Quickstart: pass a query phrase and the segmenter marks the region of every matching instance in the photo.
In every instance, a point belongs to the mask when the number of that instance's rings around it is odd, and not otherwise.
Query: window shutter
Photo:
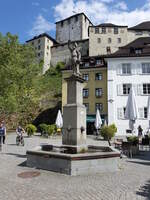
[[[142,74],[142,64],[137,64],[137,74]]]
[[[123,95],[123,86],[124,85],[120,84],[118,85],[117,86],[117,92],[118,96]]]
[[[144,119],[144,108],[138,108],[139,116],[140,119]]]
[[[123,108],[117,108],[118,119],[124,119],[124,115]]]
[[[143,85],[142,84],[138,84],[137,87],[137,93],[138,95],[142,95],[143,93]]]
[[[117,66],[117,72],[116,70],[117,74],[117,75],[121,75],[122,73],[122,66],[123,65],[119,64]]]
[[[137,85],[136,84],[132,84],[132,87],[135,93],[136,96],[138,92],[137,91]]]

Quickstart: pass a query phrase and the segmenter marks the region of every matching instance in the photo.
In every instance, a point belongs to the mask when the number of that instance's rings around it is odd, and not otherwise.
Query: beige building
[[[70,60],[71,54],[70,55],[70,50],[68,48],[68,43],[63,43],[61,44],[56,44],[51,47],[51,57],[52,55],[51,61],[51,65],[54,66],[59,62],[64,62],[66,66],[67,65],[68,65]],[[84,40],[75,41],[79,46],[81,49],[81,53],[82,57],[85,56],[87,57],[89,54],[89,41],[88,39],[84,39]]]
[[[80,13],[76,14],[60,21],[56,22],[56,41],[59,43],[64,43],[68,42],[68,40],[74,41],[79,40],[87,39],[88,37],[88,29],[92,24],[92,23],[87,16],[83,13]]]
[[[102,57],[87,57],[82,60],[82,64],[80,68],[80,71],[85,81],[83,92],[83,102],[87,109],[87,126],[88,134],[90,131],[90,135],[91,134],[94,127],[95,118],[96,114],[96,110],[99,109],[103,120],[106,119],[107,121],[107,112],[108,114],[107,107],[107,66]],[[67,82],[64,80],[71,75],[72,71],[68,69],[66,69],[62,71],[62,106],[64,106],[67,102]]]
[[[51,60],[51,47],[55,44],[57,44],[57,42],[51,37],[49,35],[45,33],[41,34],[40,35],[33,38],[25,42],[27,42],[27,43],[32,45],[35,49],[37,54],[37,59],[39,63],[42,59],[44,63],[43,66],[43,74],[49,69]]]
[[[112,24],[108,23],[104,23],[97,26],[90,26],[89,29],[89,56],[104,55],[113,53],[118,50],[118,48],[127,44],[127,40],[128,28],[127,26],[119,26]]]
[[[128,43],[129,43],[141,37],[150,37],[150,21],[146,21],[144,22],[143,22],[133,27],[128,28]]]
[[[128,28],[127,26],[120,26],[109,23],[105,23],[95,26],[90,26],[89,29],[89,56],[93,56],[110,54],[116,52],[119,48],[120,47],[124,46],[138,38],[143,37],[150,37],[150,21],[148,21],[139,24],[133,27]]]

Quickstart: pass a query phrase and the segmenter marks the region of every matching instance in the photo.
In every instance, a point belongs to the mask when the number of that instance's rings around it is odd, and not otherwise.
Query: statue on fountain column
[[[72,41],[68,40],[68,47],[70,51],[71,55],[71,62],[72,66],[73,74],[77,76],[81,76],[81,74],[79,70],[81,59],[81,55],[80,48],[77,44],[76,42],[75,42],[71,44],[71,42]]]

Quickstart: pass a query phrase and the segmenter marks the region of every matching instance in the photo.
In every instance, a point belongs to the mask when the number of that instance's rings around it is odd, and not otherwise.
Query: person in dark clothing
[[[0,125],[0,151],[2,148],[3,137],[5,136],[5,127],[4,129],[2,122]]]
[[[143,133],[143,130],[140,124],[138,127],[138,136],[141,137],[142,137]]]

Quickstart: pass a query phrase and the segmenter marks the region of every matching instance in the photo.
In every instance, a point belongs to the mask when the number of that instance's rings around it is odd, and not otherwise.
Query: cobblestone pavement
[[[15,135],[11,134],[7,138],[6,144],[3,146],[3,150],[0,154],[0,200],[135,200],[133,199],[142,200],[146,200],[150,199],[150,152],[142,152],[138,159],[124,159],[126,158],[120,160],[120,169],[117,173],[99,174],[84,176],[72,177],[65,175],[60,174],[47,171],[27,168],[25,165],[26,157],[26,150],[36,146],[42,143],[51,142],[49,143],[57,144],[61,143],[60,138],[46,139],[41,139],[37,136],[30,138],[25,138],[25,146],[23,147],[15,145]],[[18,177],[18,174],[22,172],[26,172],[29,171],[36,171],[40,172],[40,176],[32,178],[27,178],[25,179]],[[88,143],[95,143],[99,144],[102,142],[88,139]]]

